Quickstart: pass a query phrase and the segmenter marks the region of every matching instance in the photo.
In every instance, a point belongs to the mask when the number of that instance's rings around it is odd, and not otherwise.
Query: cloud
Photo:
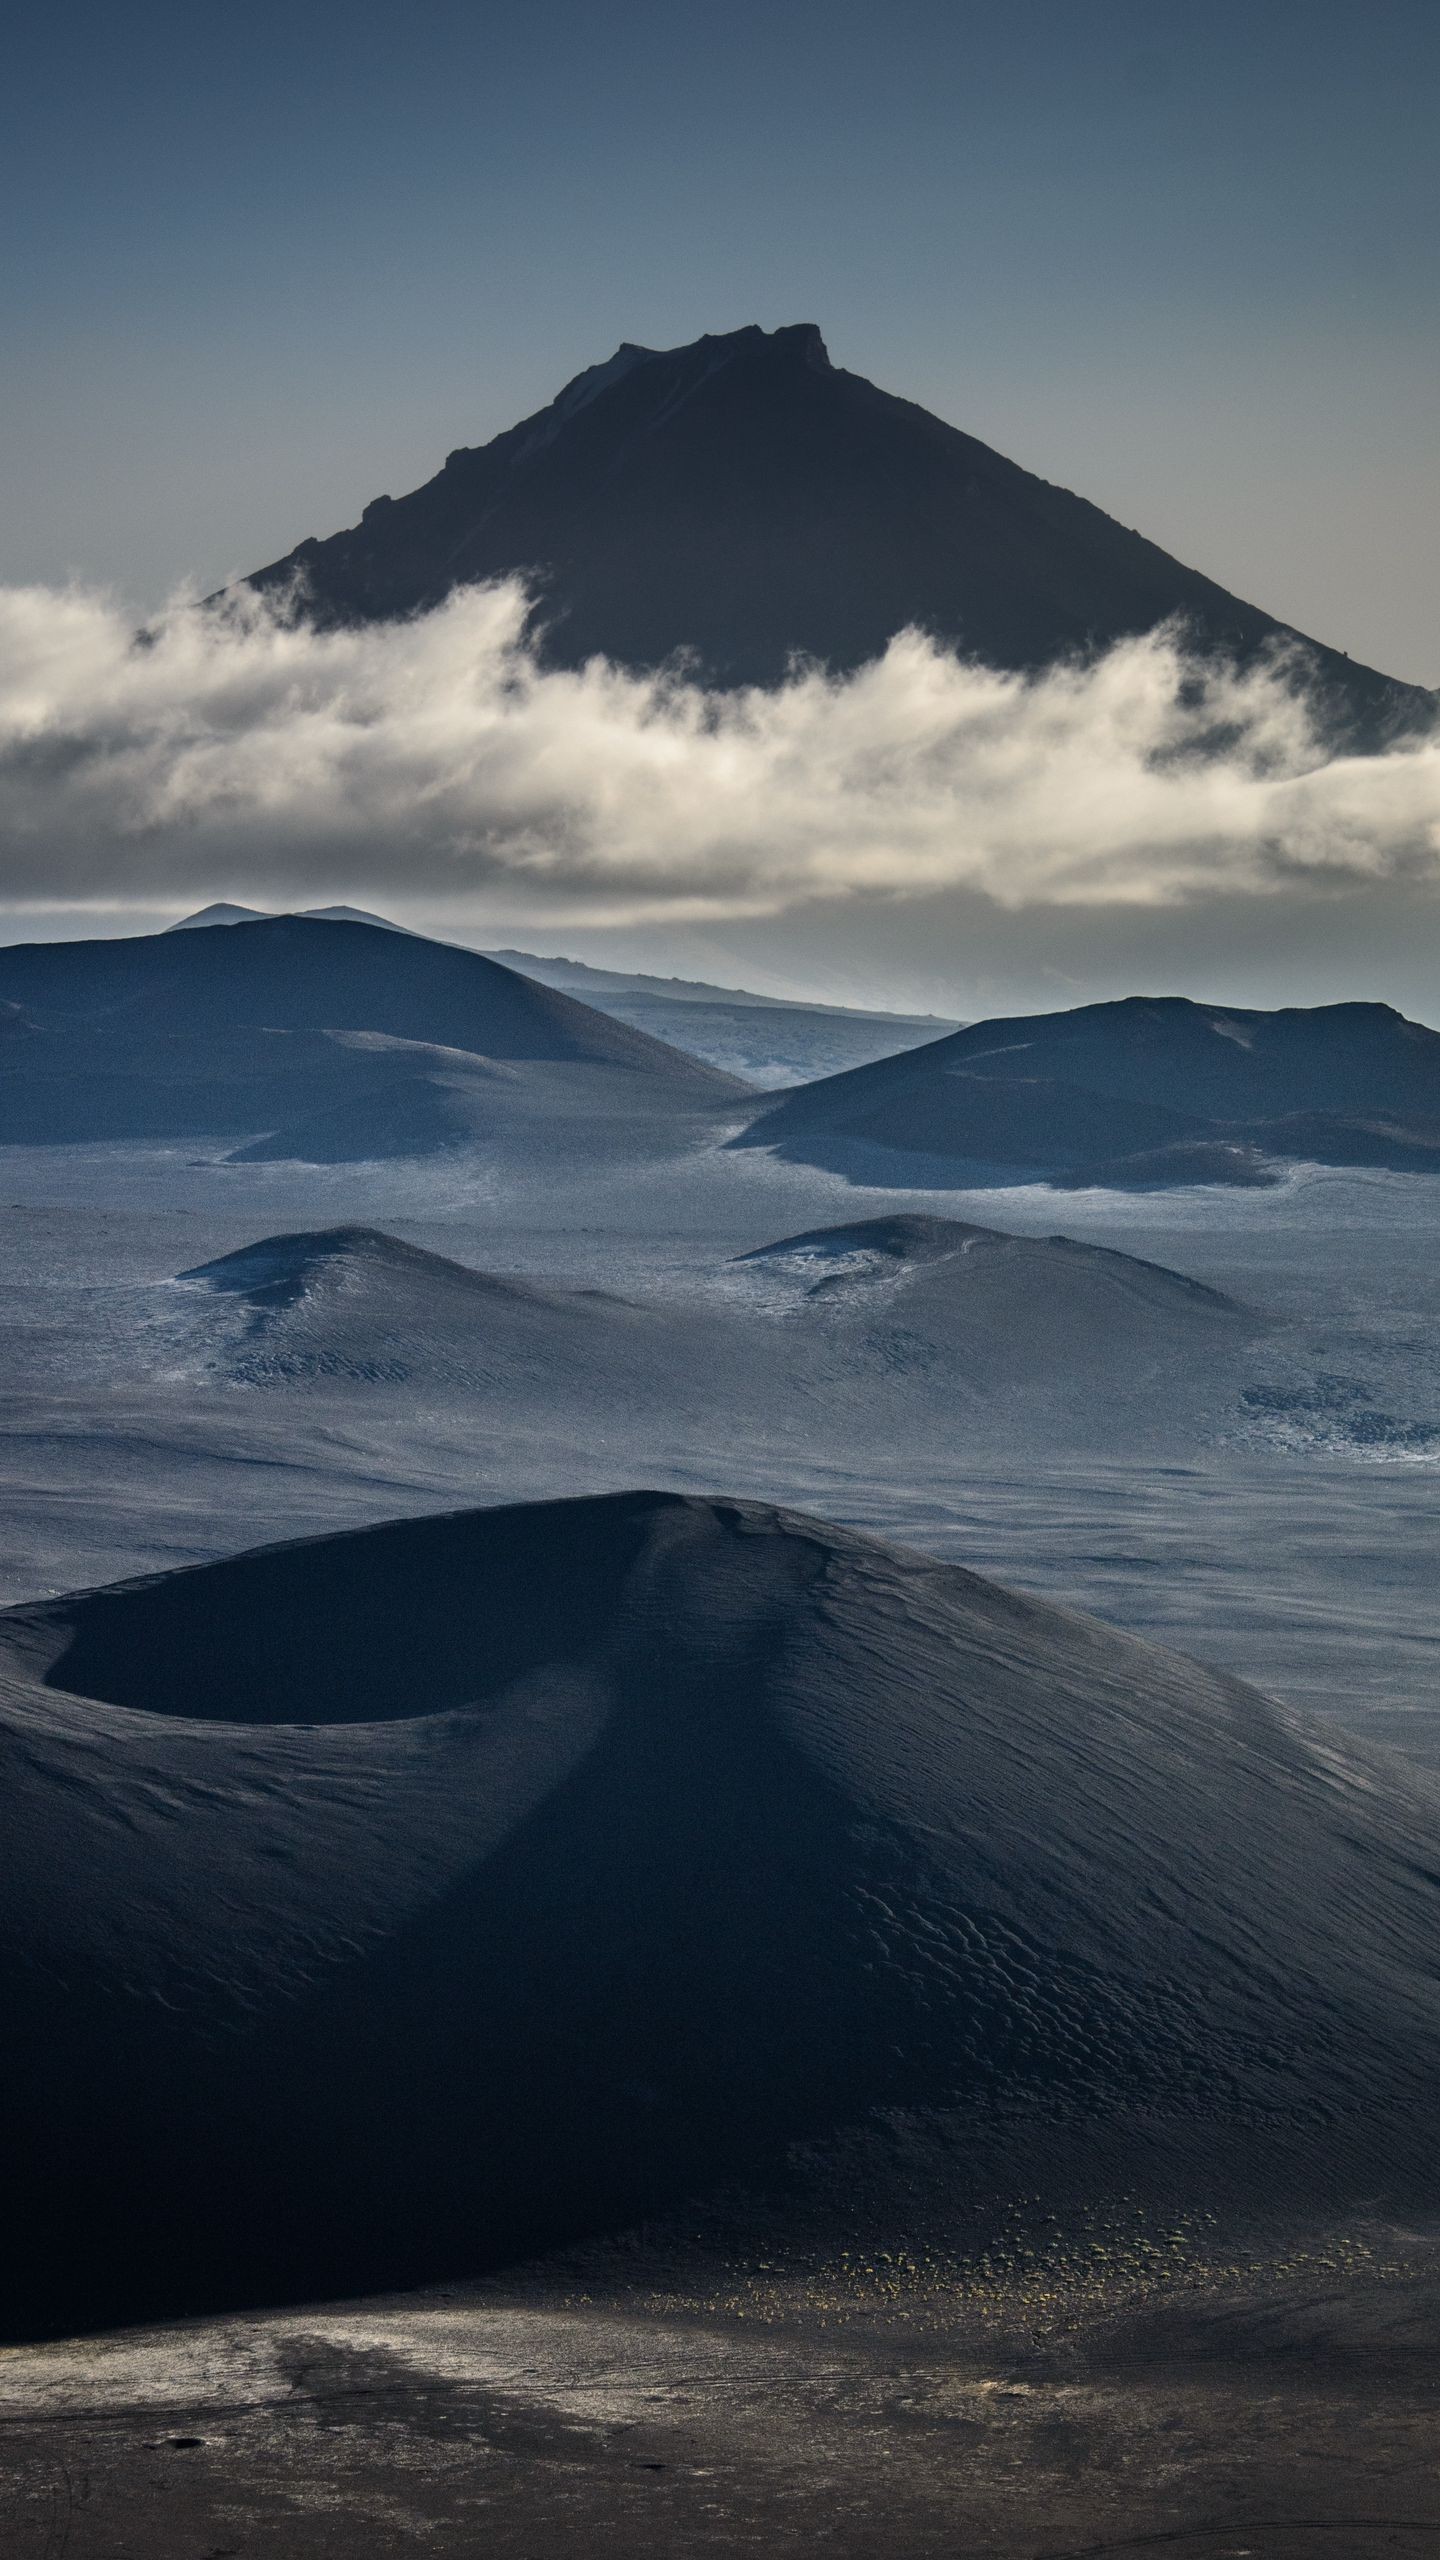
[[[84,590],[0,589],[0,903],[179,905],[222,894],[272,906],[338,896],[424,903],[454,916],[674,923],[779,916],[816,902],[889,903],[962,890],[999,908],[1155,908],[1440,877],[1440,735],[1372,757],[1326,758],[1293,674],[1280,663],[1243,673],[1195,670],[1167,632],[1120,645],[1095,662],[1025,678],[969,664],[913,633],[898,637],[881,661],[843,680],[801,670],[779,691],[720,696],[677,678],[641,679],[598,662],[577,673],[540,670],[525,645],[526,595],[512,583],[464,591],[412,622],[317,634],[252,600],[221,613],[179,599],[141,642],[116,603]]]

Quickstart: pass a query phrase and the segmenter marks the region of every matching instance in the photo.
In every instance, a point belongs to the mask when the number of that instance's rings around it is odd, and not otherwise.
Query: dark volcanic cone
[[[937,1563],[759,1505],[643,1493],[396,1522],[0,1614],[6,1748],[3,1885],[7,2329],[14,2332],[248,2297],[274,2299],[481,2268],[656,2211],[723,2181],[775,2178],[791,2150],[878,2123],[921,2125],[958,2209],[997,2130],[1034,2185],[1079,2142],[1103,2137],[1115,2178],[1133,2179],[1164,2126],[1183,2128],[1243,2178],[1280,2144],[1297,2192],[1307,2173],[1354,2196],[1427,2179],[1440,2047],[1436,1796],[1420,1778],[1212,1672]],[[903,2220],[908,2191],[876,2170],[868,2209]]]

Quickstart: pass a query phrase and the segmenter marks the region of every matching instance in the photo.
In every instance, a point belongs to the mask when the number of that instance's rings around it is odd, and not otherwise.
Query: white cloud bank
[[[525,594],[509,584],[467,591],[405,625],[317,635],[254,604],[220,614],[182,600],[167,610],[143,645],[115,603],[82,590],[0,589],[0,905],[191,903],[222,894],[272,906],[367,894],[477,918],[496,914],[599,923],[756,918],[839,898],[882,902],[965,889],[1004,907],[1168,907],[1281,891],[1440,879],[1440,735],[1375,756],[1326,760],[1284,669],[1197,677],[1167,634],[1120,645],[1097,663],[1026,679],[966,664],[913,634],[897,638],[882,661],[843,681],[803,672],[778,692],[717,696],[684,681],[639,679],[598,663],[578,673],[539,671],[524,645]]]

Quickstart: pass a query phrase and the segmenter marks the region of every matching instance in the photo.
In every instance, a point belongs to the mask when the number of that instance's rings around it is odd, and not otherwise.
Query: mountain
[[[786,1012],[798,1010],[831,1020],[876,1026],[897,1023],[924,1029],[932,1038],[958,1026],[953,1019],[931,1015],[912,1017],[877,1009],[759,993],[754,990],[643,972],[626,972],[560,956],[544,956],[503,948],[487,955],[504,964],[597,1004],[604,997],[654,1001],[706,1009],[717,1006]]]
[[[1440,1172],[1440,1035],[1379,1003],[1267,1012],[1210,1006],[1181,999],[1133,998],[1048,1014],[988,1020],[910,1052],[802,1087],[763,1111],[734,1144],[772,1146],[784,1157],[834,1166],[861,1181],[1018,1179],[1145,1188],[1196,1182],[1264,1182],[1288,1161]],[[896,1158],[916,1159],[907,1177]]]
[[[693,1057],[474,953],[367,922],[284,917],[230,923],[222,929],[0,949],[0,1003],[12,1007],[13,1036],[0,1044],[0,1139],[25,1142],[221,1137],[243,1139],[242,1155],[340,1162],[419,1152],[500,1133],[531,1117],[559,1131],[568,1120],[653,1122],[727,1105],[744,1087]]]
[[[949,2233],[995,2179],[1041,2206],[1081,2174],[1090,2207],[1143,2194],[1167,2148],[1191,2146],[1196,2211],[1214,2196],[1436,2201],[1433,2120],[1440,2065],[1440,1909],[1433,1787],[1410,1769],[1211,1671],[933,1560],[755,1503],[641,1492],[395,1522],[0,1612],[0,1703],[9,1767],[0,1818],[0,2162],[17,2214],[0,2283],[8,2336],[235,2301],[313,2297],[492,2266],[754,2182],[907,2246],[932,2207]]]
[[[803,324],[767,332],[752,326],[663,352],[630,345],[578,376],[547,408],[479,448],[455,450],[435,478],[402,499],[377,498],[352,530],[304,541],[248,581],[263,593],[302,589],[309,611],[326,622],[385,620],[424,609],[459,585],[519,574],[537,587],[542,650],[550,663],[575,667],[596,654],[645,670],[685,654],[720,685],[778,684],[796,655],[847,671],[879,655],[895,632],[916,625],[993,666],[1031,670],[1179,618],[1202,650],[1245,659],[1298,636],[1078,497],[1031,474],[923,409],[831,364],[818,328]],[[1435,699],[1306,640],[1338,727],[1374,737],[1434,714]]]

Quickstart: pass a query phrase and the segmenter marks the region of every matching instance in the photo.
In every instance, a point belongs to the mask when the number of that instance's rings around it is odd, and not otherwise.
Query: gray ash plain
[[[10,2350],[0,2367],[0,2525],[17,2560],[387,2560],[427,2545],[520,2560],[832,2553],[857,2560],[1209,2560],[1391,2560],[1440,2548],[1433,2445],[1440,2292],[1433,2239],[1357,2227],[1247,2255],[1195,2245],[1176,2284],[1154,2271],[1160,2240],[1133,2227],[1095,2240],[1115,2271],[1036,2334],[1033,2281],[1014,2274],[1015,2249],[912,2305],[884,2266],[822,2267],[793,2285],[721,2258],[675,2270],[578,2268],[499,2284]]]

